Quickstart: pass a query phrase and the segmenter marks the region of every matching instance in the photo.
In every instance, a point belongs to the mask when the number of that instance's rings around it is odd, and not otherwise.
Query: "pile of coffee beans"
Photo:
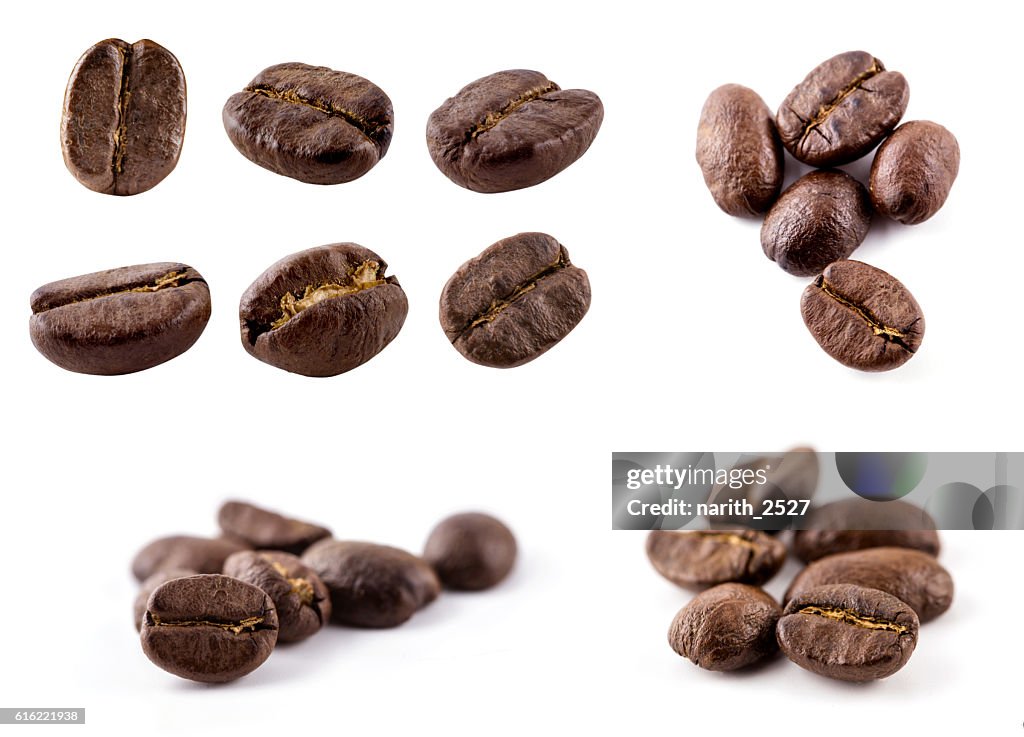
[[[793,534],[792,551],[809,565],[798,574],[787,590],[781,607],[761,586],[780,570],[787,554],[784,544],[767,532],[750,530],[652,531],[647,539],[647,555],[657,572],[679,586],[704,588],[676,614],[667,637],[673,650],[706,670],[733,671],[773,657],[779,650],[803,668],[834,679],[860,682],[884,678],[903,668],[917,645],[920,624],[936,618],[950,608],[953,596],[953,578],[937,560],[939,541],[935,529],[907,530],[873,529],[867,510],[874,502],[859,500],[828,503],[816,510],[819,525],[826,519],[831,528],[798,530]],[[887,513],[908,519],[924,511],[896,500],[885,504]]]
[[[816,277],[803,293],[801,309],[806,326],[820,346],[841,364],[864,371],[886,371],[902,365],[916,353],[924,334],[924,313],[907,288],[887,272],[848,258],[866,237],[874,211],[904,224],[922,223],[943,206],[959,170],[959,146],[954,136],[942,126],[925,120],[900,124],[910,96],[906,80],[900,73],[886,70],[881,61],[862,50],[837,55],[816,67],[785,99],[774,116],[755,91],[732,83],[713,90],[702,110],[697,137],[696,157],[715,202],[729,215],[764,216],[760,242],[766,256],[790,274]],[[868,189],[847,173],[834,168],[865,156],[880,143],[870,170]],[[780,195],[785,167],[783,148],[799,161],[819,168],[801,177]]]
[[[334,539],[328,527],[293,519],[242,501],[227,501],[217,513],[222,536],[213,538],[178,535],[156,539],[136,554],[131,570],[141,585],[133,607],[134,624],[140,634],[143,651],[152,662],[172,674],[195,681],[214,683],[232,681],[253,671],[267,660],[277,644],[301,642],[329,623],[353,627],[386,628],[402,624],[438,597],[442,588],[475,592],[497,586],[512,571],[518,545],[507,525],[483,513],[460,513],[442,520],[428,536],[422,557],[387,545]]]

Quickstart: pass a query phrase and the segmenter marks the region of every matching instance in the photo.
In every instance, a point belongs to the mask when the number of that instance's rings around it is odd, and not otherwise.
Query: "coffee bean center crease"
[[[804,122],[804,129],[797,147],[803,147],[805,141],[812,131],[817,133],[830,143],[832,142],[819,128],[828,118],[846,99],[859,90],[868,92],[872,91],[862,86],[869,79],[884,71],[884,67],[878,59],[874,59],[871,67],[857,75],[854,79],[841,89],[837,95],[829,102],[820,106],[813,118],[805,121],[795,110],[791,110],[797,118]]]
[[[871,329],[873,334],[904,349],[910,353],[914,353],[914,349],[905,341],[909,336],[910,328],[921,318],[916,318],[911,324],[902,330],[886,325],[866,308],[853,302],[837,291],[823,277],[819,275],[814,284],[823,291],[829,297],[857,314]]]
[[[184,272],[175,271],[164,275],[151,282],[118,290],[110,291],[58,304],[48,309],[86,302],[119,294],[138,293],[150,293],[172,288],[181,287],[193,282],[203,282],[202,278],[188,278]],[[39,310],[37,314],[47,310]]]
[[[498,111],[490,113],[480,122],[470,128],[466,134],[466,142],[473,140],[483,133],[493,128],[510,116],[513,111],[525,104],[538,99],[544,95],[560,89],[555,83],[550,82],[546,85],[535,87],[521,94],[510,101]]]
[[[111,166],[115,186],[118,176],[122,173],[125,153],[125,143],[127,136],[127,109],[131,95],[129,88],[129,82],[131,67],[133,61],[132,46],[127,45],[123,47],[118,47],[118,51],[121,57],[121,72],[118,102],[118,124],[113,133],[114,141],[114,151]]]
[[[909,631],[908,627],[891,621],[860,614],[852,610],[826,607],[820,607],[811,605],[797,610],[802,614],[827,618],[846,623],[860,628],[880,630],[889,630],[903,635]]]
[[[230,631],[237,635],[245,631],[254,632],[261,629],[275,629],[272,627],[260,626],[265,621],[263,616],[245,618],[236,622],[222,622],[198,619],[194,620],[179,620],[165,621],[154,615],[148,614],[151,625],[163,627],[183,627],[206,626],[219,628]]]
[[[270,330],[279,328],[302,311],[327,300],[344,297],[385,284],[386,280],[380,273],[380,265],[374,261],[365,261],[352,272],[349,283],[327,283],[317,286],[307,285],[301,298],[287,291],[280,301],[282,315],[270,324]]]
[[[385,127],[371,122],[353,111],[338,106],[327,100],[318,98],[308,99],[299,95],[296,89],[278,89],[270,85],[261,84],[246,86],[245,91],[261,95],[273,100],[284,103],[301,105],[316,110],[329,116],[341,118],[354,127],[367,138],[375,142]]]

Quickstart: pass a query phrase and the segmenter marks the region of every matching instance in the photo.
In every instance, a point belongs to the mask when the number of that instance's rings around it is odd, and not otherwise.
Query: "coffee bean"
[[[785,594],[786,602],[815,587],[830,584],[853,584],[886,592],[895,596],[913,609],[922,623],[932,620],[946,611],[951,606],[954,585],[950,574],[931,555],[912,549],[892,547],[878,547],[828,556],[812,563],[797,576]]]
[[[211,307],[209,290],[201,275],[191,267],[178,263],[154,263],[102,271],[49,283],[37,289],[31,296],[30,336],[37,350],[61,368],[80,373],[106,375],[126,374],[150,368],[182,354],[192,346],[202,333],[210,316]]]
[[[331,614],[331,604],[327,588],[321,579],[297,557],[289,553],[276,551],[241,551],[230,556],[225,562],[223,574],[258,587],[271,597],[279,622],[278,643],[288,643],[301,641],[316,633],[329,621]]]
[[[444,586],[450,589],[476,591],[489,588],[499,583],[507,576],[513,565],[517,554],[516,540],[510,530],[503,523],[491,516],[479,513],[463,513],[448,517],[437,525],[431,533],[426,543],[423,556],[424,560],[433,567]]]
[[[761,228],[761,245],[767,257],[789,273],[800,276],[816,275],[834,261],[847,258],[861,243],[867,235],[872,215],[871,203],[867,190],[854,178],[838,170],[812,171],[794,182],[781,196],[768,213]]]
[[[747,583],[757,585],[765,582],[777,573],[785,560],[786,552],[784,545],[767,534],[751,530],[739,531],[652,531],[647,540],[647,554],[655,569],[664,577],[680,586],[711,586],[727,582]]]
[[[885,216],[906,224],[918,224],[932,217],[944,204],[958,173],[960,154],[957,140],[945,127],[929,121],[913,121],[901,125],[880,146],[873,161],[870,174],[871,199],[876,209]]]
[[[751,89],[735,84],[728,84],[715,89],[704,104],[698,129],[696,156],[706,184],[718,206],[729,215],[757,215],[769,209],[778,196],[783,182],[784,166],[782,147],[772,114],[762,99]]]
[[[793,552],[803,561],[810,562],[833,554],[876,547],[900,547],[917,549],[934,556],[938,554],[940,545],[935,523],[927,512],[916,506],[899,500],[877,501],[857,498],[833,502],[812,510],[803,521],[804,528],[795,532],[793,540]]]
[[[849,260],[834,262],[806,288],[801,299],[801,310],[805,324],[823,350],[845,366],[865,371],[883,371],[897,368],[912,358],[919,348],[924,337],[925,321],[921,308],[904,285],[886,272],[861,262]]]
[[[818,674],[839,680],[860,682],[884,678],[896,672],[906,664],[916,646],[919,628],[918,618],[909,606],[892,595],[876,590],[848,584],[835,584],[810,589],[792,599],[787,605],[777,627],[777,635],[780,648],[789,658],[802,667]]]
[[[183,72],[174,54],[151,40],[142,40],[131,44],[119,39],[107,39],[92,46],[78,61],[70,77],[65,94],[61,126],[62,151],[66,165],[79,182],[95,192],[118,195],[133,195],[153,188],[175,168],[182,148],[186,117],[186,84]]]
[[[133,574],[137,580],[143,581],[159,571],[175,569],[190,569],[202,574],[221,573],[225,561],[231,554],[246,549],[244,545],[229,540],[178,535],[160,538],[148,544],[137,553],[132,564]]]
[[[813,449],[800,447],[779,455],[765,455],[749,458],[739,463],[729,471],[733,480],[715,484],[708,498],[708,504],[726,506],[733,502],[745,501],[751,505],[762,519],[754,520],[750,516],[737,513],[724,513],[707,517],[713,529],[734,529],[738,527],[757,528],[774,535],[782,526],[789,526],[792,518],[762,514],[769,503],[808,500],[812,499],[818,486],[819,466],[817,455]],[[763,472],[765,483],[758,481],[758,471]],[[748,471],[747,481],[741,476]]]
[[[429,152],[436,165],[453,182],[474,191],[489,193],[510,191],[539,184],[563,170],[583,155],[596,137],[603,118],[603,106],[597,95],[585,90],[563,90],[537,71],[509,70],[493,74],[468,84],[431,114],[426,133]]]
[[[198,571],[184,568],[171,568],[157,571],[143,581],[135,600],[133,608],[134,626],[137,631],[141,631],[142,621],[146,611],[149,598],[158,587],[170,580],[197,575]]]
[[[326,539],[315,544],[302,555],[302,561],[321,577],[330,592],[333,622],[350,626],[372,628],[394,627],[405,622],[419,609],[433,601],[440,592],[440,583],[432,568],[420,558],[400,549],[371,543],[341,541]]]
[[[862,51],[852,51],[837,55],[819,65],[787,96],[778,110],[776,121],[783,144],[795,158],[813,166],[822,167],[841,165],[855,160],[866,154],[895,128],[905,111],[909,98],[909,88],[905,79],[899,72],[886,71],[881,61]]]
[[[256,76],[244,90],[231,96],[223,108],[222,119],[230,140],[245,157],[262,167],[279,174],[312,184],[334,184],[352,181],[368,172],[387,152],[393,132],[393,111],[390,99],[378,86],[357,75],[299,63],[285,63],[269,67]]]
[[[287,371],[317,377],[333,376],[353,369],[374,357],[396,337],[406,318],[408,307],[406,296],[395,276],[384,276],[388,265],[377,254],[354,243],[338,243],[310,249],[285,257],[266,270],[243,294],[239,309],[242,345],[250,354],[264,362]]]
[[[516,367],[537,358],[564,338],[580,321],[589,309],[591,297],[590,284],[585,271],[571,264],[566,249],[550,236],[542,233],[522,233],[496,242],[473,259],[463,264],[447,282],[440,298],[440,321],[446,335],[460,353],[474,363],[497,368]]]
[[[668,640],[673,650],[702,668],[714,671],[731,671],[751,665],[777,652],[776,625],[783,611],[772,597],[757,587],[735,583],[724,583],[700,593],[678,612],[669,629]]]
[[[241,541],[254,548],[282,551],[299,555],[315,541],[331,536],[331,530],[321,526],[288,518],[274,512],[240,501],[226,501],[218,510],[218,523],[224,534]]]
[[[235,680],[253,671],[267,659],[275,646],[278,634],[278,619],[271,598],[259,588],[224,575],[200,575],[169,581],[155,590],[149,599],[141,630],[142,649],[151,661],[165,670],[180,677],[201,682],[220,683]]]

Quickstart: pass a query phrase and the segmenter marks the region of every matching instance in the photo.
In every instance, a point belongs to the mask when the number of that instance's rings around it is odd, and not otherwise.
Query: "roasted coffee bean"
[[[119,39],[107,39],[96,44],[82,55],[71,74],[65,94],[61,126],[61,142],[65,163],[76,179],[91,190],[105,194],[132,195],[152,189],[176,167],[182,146],[186,119],[186,86],[184,74],[177,60],[171,52],[151,40],[141,40],[131,44]]]
[[[327,539],[314,544],[302,557],[302,561],[321,577],[329,591],[333,610],[332,621],[343,625],[371,628],[393,627],[404,623],[419,609],[433,601],[440,592],[440,583],[433,569],[420,558],[400,549],[371,543],[342,541]]]
[[[918,224],[932,217],[945,203],[959,170],[960,153],[957,139],[944,126],[928,121],[914,121],[902,124],[879,147],[872,164],[869,181],[872,202],[877,210],[884,215],[905,224]]]
[[[446,335],[460,353],[474,363],[497,368],[516,367],[537,358],[564,338],[580,321],[589,309],[591,298],[590,284],[585,271],[571,264],[566,249],[550,236],[542,233],[522,233],[495,243],[473,259],[463,264],[447,282],[440,298],[440,321]]]
[[[879,501],[856,498],[829,503],[811,511],[802,522],[804,528],[795,532],[793,540],[793,551],[802,561],[809,562],[834,554],[877,547],[899,547],[917,549],[934,556],[938,555],[940,545],[935,523],[925,510],[901,500]]]
[[[142,624],[141,639],[143,650],[152,662],[172,674],[191,680],[212,683],[232,681],[253,671],[267,659],[275,646],[278,635],[278,619],[271,598],[259,588],[224,575],[199,575],[170,581],[155,590],[149,600]]]
[[[194,344],[206,326],[211,310],[209,290],[201,275],[191,267],[178,263],[154,263],[102,271],[49,283],[37,289],[31,296],[30,336],[37,350],[61,368],[80,373],[106,375],[126,374],[150,368],[182,354]]]
[[[311,184],[334,184],[352,181],[368,172],[387,152],[393,132],[393,111],[390,99],[378,86],[357,75],[299,63],[284,63],[264,69],[243,91],[230,96],[222,111],[223,124],[232,143],[249,160],[273,172]]]
[[[783,182],[784,166],[782,147],[771,111],[760,97],[752,89],[736,84],[728,84],[715,89],[704,104],[698,128],[696,157],[706,184],[718,206],[729,215],[757,215],[769,209],[778,196]]]
[[[230,556],[225,562],[223,574],[258,587],[270,596],[279,620],[278,643],[288,643],[301,641],[316,633],[329,621],[331,614],[331,604],[328,591],[323,581],[296,556],[285,552],[273,551],[241,551]]]
[[[136,580],[143,581],[159,571],[177,569],[190,569],[203,574],[220,573],[228,556],[246,548],[243,544],[233,541],[222,539],[187,536],[170,536],[157,539],[147,545],[138,552],[132,563],[132,570]]]
[[[779,571],[786,557],[785,546],[779,541],[760,531],[746,530],[739,531],[652,531],[647,540],[647,555],[657,571],[664,577],[680,586],[711,586],[728,582],[747,583],[757,585],[767,581]]]
[[[226,501],[218,510],[218,524],[225,535],[241,541],[254,548],[282,551],[299,555],[314,542],[330,536],[332,532],[325,527],[285,517],[277,513],[240,501]]]
[[[756,521],[749,516],[738,513],[725,512],[707,518],[714,529],[734,529],[738,527],[748,527],[772,533],[789,524],[793,518],[786,515],[765,514],[766,506],[775,513],[777,503],[782,503],[784,511],[789,512],[789,503],[812,499],[818,486],[819,466],[817,454],[811,448],[795,448],[783,454],[756,456],[742,461],[730,470],[730,481],[715,484],[708,498],[709,505],[717,505],[721,508],[729,508],[730,503],[744,501],[750,504],[761,519]],[[763,484],[760,480],[759,471],[765,480]]]
[[[388,265],[377,254],[354,243],[338,243],[310,249],[285,257],[266,270],[242,295],[239,310],[242,344],[247,352],[264,362],[287,371],[315,377],[333,376],[353,369],[374,357],[396,337],[406,318],[408,307],[406,296],[395,276],[384,276]]]
[[[175,568],[157,571],[143,581],[135,600],[133,610],[135,630],[140,631],[150,595],[161,585],[171,580],[197,575],[199,571],[183,568]]]
[[[917,616],[907,604],[885,592],[848,584],[835,584],[810,589],[792,599],[785,608],[783,617],[778,622],[777,635],[780,648],[789,658],[802,667],[818,674],[839,680],[861,682],[884,678],[896,672],[906,664],[917,643],[919,624]]]
[[[897,368],[912,358],[919,348],[924,337],[925,321],[920,306],[904,285],[886,272],[861,262],[849,260],[834,262],[806,288],[801,298],[801,310],[805,324],[823,350],[845,366],[864,371],[883,371]]]
[[[905,79],[899,72],[886,71],[881,61],[862,51],[852,51],[837,55],[819,65],[788,95],[778,110],[776,122],[783,144],[795,158],[813,166],[822,167],[841,165],[857,159],[866,154],[895,128],[905,111],[909,98],[909,88]]]
[[[714,671],[731,671],[751,665],[777,652],[776,625],[783,611],[772,597],[757,587],[734,583],[724,583],[700,593],[678,612],[669,629],[668,640],[673,650],[702,668]]]
[[[834,261],[848,258],[867,236],[872,214],[868,191],[854,178],[838,170],[811,171],[793,183],[781,196],[768,213],[761,228],[761,244],[765,255],[790,274],[805,276],[817,274]]]
[[[951,606],[954,586],[950,574],[930,555],[913,549],[892,547],[879,547],[824,557],[812,563],[797,576],[784,596],[787,602],[813,587],[830,584],[853,584],[886,592],[895,596],[913,609],[922,623],[932,620],[946,611]]]
[[[538,71],[510,70],[496,73],[468,84],[431,114],[426,133],[429,152],[437,167],[456,184],[477,192],[492,193],[520,189],[541,183],[568,167],[585,153],[598,133],[603,117],[603,106],[597,95],[585,90],[562,90]]]
[[[513,565],[517,554],[517,545],[513,534],[503,523],[491,516],[479,513],[463,513],[448,517],[439,523],[431,533],[426,543],[423,556],[424,560],[433,567],[444,586],[450,589],[476,591],[489,588],[499,583],[507,576]]]

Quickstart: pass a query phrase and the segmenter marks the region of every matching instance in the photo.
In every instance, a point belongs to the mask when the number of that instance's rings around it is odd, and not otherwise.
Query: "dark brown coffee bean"
[[[61,141],[65,163],[76,179],[91,190],[105,194],[132,195],[152,189],[175,168],[182,147],[186,117],[186,85],[183,71],[173,54],[151,40],[142,40],[131,44],[119,39],[107,39],[91,47],[78,61],[70,77],[65,94],[61,127]]]
[[[230,556],[225,562],[223,574],[258,587],[270,596],[279,620],[278,643],[288,643],[301,641],[316,633],[329,621],[331,614],[331,604],[327,588],[321,579],[297,557],[289,553],[276,551],[241,551]]]
[[[861,682],[884,678],[896,672],[906,664],[916,646],[919,628],[918,618],[909,606],[892,595],[876,590],[848,584],[836,584],[809,589],[791,600],[785,608],[783,617],[778,622],[777,635],[780,648],[789,658],[802,667],[818,674],[839,680]]]
[[[914,609],[921,623],[932,620],[946,611],[952,603],[954,586],[950,574],[930,555],[913,549],[892,547],[879,547],[827,556],[812,563],[797,576],[784,596],[787,602],[814,587],[830,584],[853,584],[879,590],[893,595]]]
[[[190,569],[202,574],[221,573],[226,558],[236,552],[246,549],[244,545],[224,539],[208,538],[178,535],[160,538],[148,544],[137,553],[132,564],[133,575],[141,582],[159,571],[175,569]]]
[[[918,224],[932,217],[945,202],[959,171],[960,152],[956,138],[944,126],[928,121],[912,121],[902,125],[880,146],[872,164],[870,175],[871,198],[876,209],[885,216],[906,224]]]
[[[886,272],[861,262],[847,260],[833,263],[806,288],[801,299],[801,310],[805,324],[823,350],[842,364],[863,371],[887,371],[901,366],[917,352],[924,337],[925,321],[920,306],[904,285]]]
[[[811,448],[796,448],[783,454],[755,456],[739,463],[729,471],[730,480],[715,484],[708,498],[708,503],[728,510],[731,503],[746,501],[762,519],[754,521],[750,516],[737,513],[725,512],[708,518],[711,527],[715,529],[734,529],[738,527],[747,527],[772,533],[789,526],[793,518],[781,515],[764,514],[766,505],[774,512],[776,503],[783,503],[783,511],[789,512],[789,501],[812,500],[818,486],[819,466],[817,454]]]
[[[322,578],[329,590],[332,606],[332,621],[343,625],[372,628],[394,627],[404,623],[419,609],[433,601],[440,592],[441,585],[433,569],[420,558],[400,549],[371,543],[330,540],[321,540],[306,551],[301,560]]]
[[[353,369],[374,357],[395,338],[403,325],[408,311],[407,298],[395,276],[384,276],[388,265],[375,253],[354,243],[338,243],[310,249],[285,257],[273,265],[254,281],[242,296],[239,309],[242,344],[250,354],[264,362],[287,371],[317,377],[333,376]]]
[[[393,111],[390,99],[378,86],[357,75],[299,63],[286,63],[269,67],[256,76],[244,90],[231,96],[222,110],[223,124],[232,143],[249,160],[273,172],[311,184],[334,184],[352,181],[368,172],[387,152],[393,132]]]
[[[424,560],[433,567],[444,586],[451,589],[473,591],[487,589],[499,583],[507,576],[513,565],[517,554],[517,544],[512,532],[500,521],[489,515],[478,513],[463,513],[448,517],[439,523],[431,533],[426,543],[423,556]]]
[[[771,111],[760,97],[752,89],[736,84],[728,84],[714,90],[704,104],[698,128],[696,157],[706,184],[718,206],[729,215],[757,215],[769,209],[778,196],[783,182],[784,166],[782,147]]]
[[[664,577],[680,586],[711,586],[728,582],[747,583],[757,585],[765,582],[778,572],[786,557],[785,547],[781,542],[762,532],[746,530],[739,531],[652,531],[647,540],[647,555],[657,571]]]
[[[133,605],[134,625],[136,630],[140,632],[148,601],[153,591],[161,585],[171,580],[197,575],[198,571],[184,568],[175,568],[157,571],[143,581]]]
[[[702,668],[714,671],[729,671],[743,668],[777,653],[776,625],[783,611],[772,597],[757,587],[734,583],[724,583],[700,593],[678,612],[669,629],[668,640],[673,650]]]
[[[788,95],[778,110],[776,121],[783,144],[796,159],[817,167],[837,166],[858,159],[867,153],[895,128],[905,111],[909,98],[909,88],[905,79],[899,72],[886,71],[881,61],[862,51],[853,51],[837,55],[819,65]]]
[[[151,661],[165,670],[180,677],[201,682],[220,683],[234,680],[249,673],[266,661],[276,644],[278,633],[278,619],[271,598],[259,588],[224,575],[200,575],[169,581],[155,590],[149,599],[141,630],[142,649]]]
[[[854,178],[838,170],[812,171],[793,183],[781,196],[768,213],[761,228],[761,245],[767,257],[789,273],[800,276],[816,275],[834,261],[847,258],[862,243],[868,232],[872,214],[870,199],[867,190]]]
[[[524,364],[540,356],[564,338],[580,321],[589,309],[591,298],[590,284],[585,271],[571,264],[566,249],[550,236],[542,233],[521,233],[493,244],[476,257],[462,265],[445,285],[440,301],[440,321],[447,337],[461,354],[475,363],[496,368],[509,368]]]
[[[49,283],[37,289],[31,296],[30,336],[34,345],[49,360],[67,370],[87,374],[114,375],[130,373],[150,368],[174,358],[189,349],[203,332],[211,313],[210,293],[206,283],[197,271],[183,264],[166,262],[125,267],[93,273]]]
[[[829,503],[811,511],[803,521],[804,528],[795,532],[793,540],[793,552],[803,561],[810,562],[833,554],[876,547],[900,547],[917,549],[934,556],[938,554],[940,545],[935,523],[928,513],[919,507],[899,500],[879,501],[857,498]]]
[[[330,536],[332,532],[325,527],[289,518],[245,502],[237,501],[226,501],[218,510],[218,524],[225,535],[237,539],[254,548],[282,551],[299,555],[314,542]]]
[[[436,165],[453,182],[474,191],[489,193],[510,191],[539,184],[563,170],[583,155],[596,137],[603,118],[603,106],[597,95],[585,90],[562,90],[538,71],[510,70],[496,73],[468,84],[431,114],[426,133],[429,152]]]

